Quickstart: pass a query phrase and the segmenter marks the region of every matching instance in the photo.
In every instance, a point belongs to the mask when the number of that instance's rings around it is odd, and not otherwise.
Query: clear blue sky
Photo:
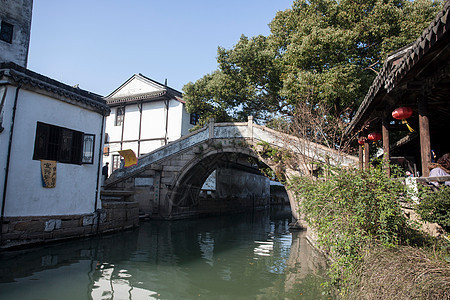
[[[294,0],[189,0],[167,0],[163,1],[147,0],[78,0],[74,1],[58,0],[34,0],[28,68],[41,74],[70,85],[80,84],[80,88],[106,96],[135,73],[141,73],[161,83],[167,78],[169,86],[181,91],[184,84],[195,81],[217,69],[217,47],[221,46],[228,49],[234,46],[242,34],[250,37],[261,34],[267,36],[270,32],[268,25],[278,11],[290,8]]]

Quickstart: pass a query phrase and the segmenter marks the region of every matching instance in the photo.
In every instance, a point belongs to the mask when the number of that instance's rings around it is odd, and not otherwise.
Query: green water
[[[326,265],[324,258],[309,245],[303,232],[289,232],[290,212],[288,208],[275,207],[267,211],[202,219],[167,222],[143,221],[139,229],[102,237],[68,242],[19,251],[0,253],[0,299],[218,299],[323,299],[321,285]]]

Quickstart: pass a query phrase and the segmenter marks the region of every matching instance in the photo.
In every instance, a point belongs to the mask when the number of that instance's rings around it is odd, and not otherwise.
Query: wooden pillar
[[[123,113],[121,128],[121,135],[120,146],[120,150],[123,150],[124,133],[124,128],[125,116],[126,105],[122,106],[123,108],[122,114]],[[116,115],[118,112],[119,111],[116,111]]]
[[[390,176],[391,171],[389,166],[390,158],[390,148],[389,129],[388,127],[389,123],[388,118],[386,114],[382,116],[382,134],[383,150],[384,154],[383,158],[386,168],[387,175]]]
[[[427,99],[423,96],[418,99],[419,119],[420,142],[421,152],[422,176],[427,177],[429,176],[429,170],[428,166],[431,161],[431,145],[430,138],[429,121],[427,107]]]
[[[367,169],[369,168],[370,155],[369,150],[369,144],[367,138],[364,143],[364,168]]]
[[[363,162],[364,164],[363,155],[364,157],[363,152],[363,145],[359,144],[359,168],[362,169],[363,169],[363,165],[364,167]]]
[[[138,146],[137,155],[139,158],[140,154],[141,138],[141,134],[142,118],[142,113],[143,103],[142,101],[137,104],[139,111],[140,116],[139,123],[138,141]]]

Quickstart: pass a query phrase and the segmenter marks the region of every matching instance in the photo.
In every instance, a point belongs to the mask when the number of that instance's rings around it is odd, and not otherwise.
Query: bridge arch
[[[153,205],[152,214],[159,218],[172,219],[189,215],[189,210],[195,203],[195,199],[208,175],[216,168],[218,163],[230,161],[232,156],[251,157],[279,173],[280,168],[285,177],[301,176],[306,170],[294,163],[280,162],[264,156],[264,144],[273,149],[284,149],[311,161],[324,161],[326,156],[327,163],[344,165],[357,164],[357,158],[343,155],[334,150],[287,135],[253,123],[251,117],[247,123],[214,123],[213,119],[207,126],[180,139],[158,149],[140,158],[137,166],[116,170],[105,183],[107,189],[122,188],[133,191],[137,189],[133,180],[140,177],[152,177],[153,186],[143,189],[144,196],[140,193],[141,201],[151,201]],[[297,205],[293,193],[287,190],[294,219],[299,220]]]
[[[173,179],[166,197],[166,202],[169,206],[167,209],[169,215],[177,215],[187,213],[192,210],[196,212],[199,205],[200,193],[204,182],[213,171],[222,168],[240,169],[249,172],[255,172],[256,169],[260,176],[261,174],[258,169],[246,162],[250,157],[254,161],[258,161],[258,166],[262,166],[272,168],[273,164],[264,159],[253,149],[253,145],[246,144],[245,140],[240,141],[240,143],[227,139],[229,140],[216,140],[208,145],[207,149],[204,149],[204,145],[200,146],[203,150],[183,166]],[[292,210],[296,211],[296,208],[294,199],[290,199]]]

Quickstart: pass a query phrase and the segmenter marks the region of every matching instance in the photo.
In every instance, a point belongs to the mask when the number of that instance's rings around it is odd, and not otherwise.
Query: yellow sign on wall
[[[43,187],[48,188],[52,188],[56,187],[56,161],[45,160],[41,160],[41,173],[42,177]]]
[[[125,162],[124,167],[129,167],[135,165],[137,165],[137,158],[133,150],[129,149],[125,150],[118,151],[118,153],[124,158]]]

